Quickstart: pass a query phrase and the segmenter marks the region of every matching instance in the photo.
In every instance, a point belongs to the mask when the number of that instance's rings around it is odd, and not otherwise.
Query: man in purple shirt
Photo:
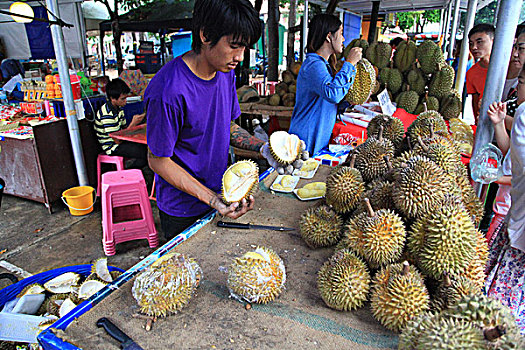
[[[217,193],[221,191],[221,178],[227,166],[231,122],[241,114],[236,95],[234,69],[242,61],[245,47],[253,45],[260,38],[261,26],[258,14],[248,0],[196,0],[193,15],[192,50],[166,64],[154,77],[146,90],[145,96],[147,115],[147,135],[149,151],[149,165],[156,174],[157,203],[165,238],[170,239],[201,217],[213,207],[222,215],[235,219],[253,209],[253,198],[226,206]]]

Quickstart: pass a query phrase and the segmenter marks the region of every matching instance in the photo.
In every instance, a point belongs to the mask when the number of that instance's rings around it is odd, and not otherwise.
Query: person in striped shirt
[[[100,110],[96,113],[94,125],[97,138],[103,150],[107,155],[120,156],[134,159],[133,164],[129,167],[136,168],[142,168],[147,165],[147,146],[144,144],[126,141],[118,142],[109,136],[109,134],[120,130],[138,125],[143,121],[146,113],[134,115],[127,128],[123,108],[126,104],[130,89],[128,85],[121,79],[112,79],[106,86],[107,103],[102,106]]]

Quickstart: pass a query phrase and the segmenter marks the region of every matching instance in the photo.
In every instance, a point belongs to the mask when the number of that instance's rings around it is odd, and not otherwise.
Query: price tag
[[[381,92],[381,93],[377,95],[383,113],[392,116],[396,109],[392,103],[390,99],[390,97],[387,90],[386,89]]]

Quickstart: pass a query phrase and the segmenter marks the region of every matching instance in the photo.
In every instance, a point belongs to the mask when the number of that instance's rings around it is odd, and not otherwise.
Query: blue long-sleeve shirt
[[[306,144],[307,149],[312,156],[328,145],[333,128],[335,124],[337,113],[337,105],[345,96],[353,83],[356,71],[355,67],[350,62],[345,62],[339,72],[334,77],[330,73],[328,63],[323,57],[315,53],[308,53],[298,75],[296,86],[296,103],[293,112],[289,133],[298,135]]]

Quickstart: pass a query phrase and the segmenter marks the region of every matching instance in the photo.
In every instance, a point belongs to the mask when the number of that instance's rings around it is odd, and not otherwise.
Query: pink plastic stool
[[[145,181],[141,171],[137,169],[132,169],[128,170],[108,172],[102,175],[102,195],[101,193],[102,207],[103,247],[106,255],[110,256],[115,254],[115,245],[122,242],[139,239],[147,239],[150,247],[153,248],[158,246],[158,238],[153,218],[151,206],[149,200]]]
[[[100,197],[101,189],[101,163],[106,163],[115,164],[116,166],[117,171],[124,170],[124,157],[118,156],[112,156],[103,154],[99,154],[97,158],[97,190],[96,195]]]

